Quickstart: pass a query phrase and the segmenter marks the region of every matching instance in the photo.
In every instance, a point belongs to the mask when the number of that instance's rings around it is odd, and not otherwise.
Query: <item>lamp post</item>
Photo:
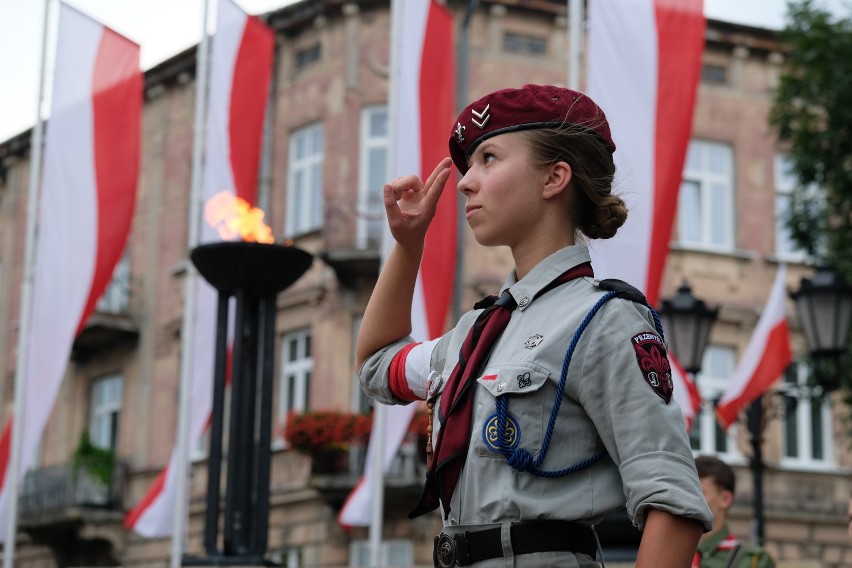
[[[840,385],[840,358],[847,347],[848,332],[852,315],[852,289],[846,283],[842,276],[825,266],[818,268],[812,279],[802,278],[799,291],[789,292],[795,303],[799,321],[806,339],[814,373],[812,379],[823,395],[837,389]],[[747,411],[747,424],[751,439],[753,454],[751,462],[754,487],[753,541],[762,546],[764,539],[763,473],[764,465],[762,457],[761,435],[763,428],[763,401],[759,398],[752,402]],[[831,369],[828,375],[822,371],[824,363],[829,363]]]
[[[795,302],[798,319],[803,331],[813,365],[813,380],[823,393],[828,393],[839,388],[841,381],[840,358],[847,348],[850,323],[852,319],[852,288],[846,282],[843,276],[827,266],[822,266],[817,269],[812,278],[802,278],[799,290],[790,292],[790,296]],[[829,364],[828,374],[824,370],[825,364]]]
[[[670,348],[688,373],[695,375],[700,371],[704,352],[707,345],[711,328],[718,315],[718,307],[712,309],[707,307],[704,301],[693,296],[689,285],[685,280],[672,299],[663,299],[659,312]]]

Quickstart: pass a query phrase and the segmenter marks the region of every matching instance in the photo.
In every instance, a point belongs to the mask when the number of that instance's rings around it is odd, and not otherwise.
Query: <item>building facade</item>
[[[379,269],[379,241],[384,221],[381,194],[388,148],[387,107],[390,27],[389,2],[376,0],[312,2],[305,0],[264,16],[278,36],[260,179],[259,202],[278,241],[289,241],[316,256],[310,271],[278,297],[269,559],[287,566],[361,566],[368,558],[367,529],[342,530],[336,523],[337,512],[362,471],[363,447],[352,447],[343,469],[321,473],[318,459],[291,448],[282,432],[288,413],[331,409],[356,413],[370,412],[353,373],[354,337]],[[133,226],[125,255],[105,296],[75,344],[59,396],[42,440],[38,466],[23,480],[16,564],[23,567],[100,565],[165,566],[169,556],[169,539],[144,539],[122,528],[123,513],[137,503],[169,459],[175,437],[184,288],[188,263],[187,230],[195,92],[195,48],[146,71],[140,180]],[[710,20],[692,134],[661,297],[669,297],[687,280],[696,295],[720,310],[697,382],[706,402],[691,434],[695,453],[716,453],[735,466],[739,485],[732,527],[741,538],[749,538],[753,499],[748,432],[742,424],[725,433],[716,426],[712,409],[754,330],[780,262],[788,263],[788,288],[813,271],[806,257],[796,250],[778,219],[794,186],[785,171],[785,157],[767,123],[772,91],[783,68],[783,50],[772,31]],[[763,437],[766,544],[779,566],[852,567],[846,523],[852,461],[841,395],[822,401],[796,397],[808,379],[805,362],[794,364],[769,398]],[[534,83],[566,84],[568,41],[565,3],[528,0],[483,1],[469,23],[469,101],[498,88]],[[4,421],[12,406],[31,138],[26,132],[0,144],[0,388]],[[383,560],[390,566],[431,566],[432,538],[441,525],[437,514],[411,521],[405,516],[418,495],[424,466],[415,435],[404,444],[386,489]],[[500,286],[512,262],[507,250],[483,249],[465,232],[461,306],[468,306]],[[188,554],[201,555],[206,485],[206,447],[193,448]],[[93,445],[117,456],[107,489],[92,488],[73,466],[84,431]],[[601,534],[608,564],[633,562],[639,537],[621,512],[602,523]],[[804,360],[807,350],[794,316],[791,325],[794,354]],[[449,1],[459,27],[465,3]]]

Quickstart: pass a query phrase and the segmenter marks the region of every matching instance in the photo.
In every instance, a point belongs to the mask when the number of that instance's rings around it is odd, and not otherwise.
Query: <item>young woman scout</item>
[[[452,129],[449,142],[451,159],[463,176],[457,187],[466,199],[466,219],[479,244],[509,247],[516,265],[496,297],[480,303],[442,338],[421,344],[411,339],[410,309],[426,231],[451,168],[450,158],[443,159],[425,182],[410,174],[384,186],[384,202],[394,243],[367,307],[358,336],[356,362],[364,392],[383,403],[400,404],[426,399],[433,413],[430,462],[424,492],[411,517],[441,508],[445,527],[435,541],[435,566],[592,567],[599,547],[592,527],[608,512],[623,506],[643,535],[636,566],[660,568],[690,566],[700,535],[713,525],[704,499],[679,409],[672,399],[672,381],[659,322],[638,291],[620,281],[595,281],[584,239],[611,238],[628,216],[623,201],[612,193],[615,146],[603,111],[583,93],[551,86],[528,85],[491,93],[463,109]]]

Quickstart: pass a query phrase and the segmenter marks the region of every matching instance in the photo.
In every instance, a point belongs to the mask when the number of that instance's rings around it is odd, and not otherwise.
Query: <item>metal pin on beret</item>
[[[468,170],[468,157],[486,139],[504,133],[532,129],[558,127],[567,125],[588,130],[597,135],[610,152],[614,152],[616,147],[604,112],[591,98],[580,92],[560,87],[528,84],[518,89],[506,89],[495,91],[468,105],[458,116],[449,139],[449,148],[452,159],[459,171],[463,174]]]

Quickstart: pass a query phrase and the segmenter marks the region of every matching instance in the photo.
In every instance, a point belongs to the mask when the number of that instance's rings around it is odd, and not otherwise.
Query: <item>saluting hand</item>
[[[425,183],[415,175],[409,175],[398,178],[384,186],[384,202],[391,234],[402,247],[422,247],[425,240],[425,234],[435,214],[438,201],[451,171],[451,158],[444,158],[436,167]]]

